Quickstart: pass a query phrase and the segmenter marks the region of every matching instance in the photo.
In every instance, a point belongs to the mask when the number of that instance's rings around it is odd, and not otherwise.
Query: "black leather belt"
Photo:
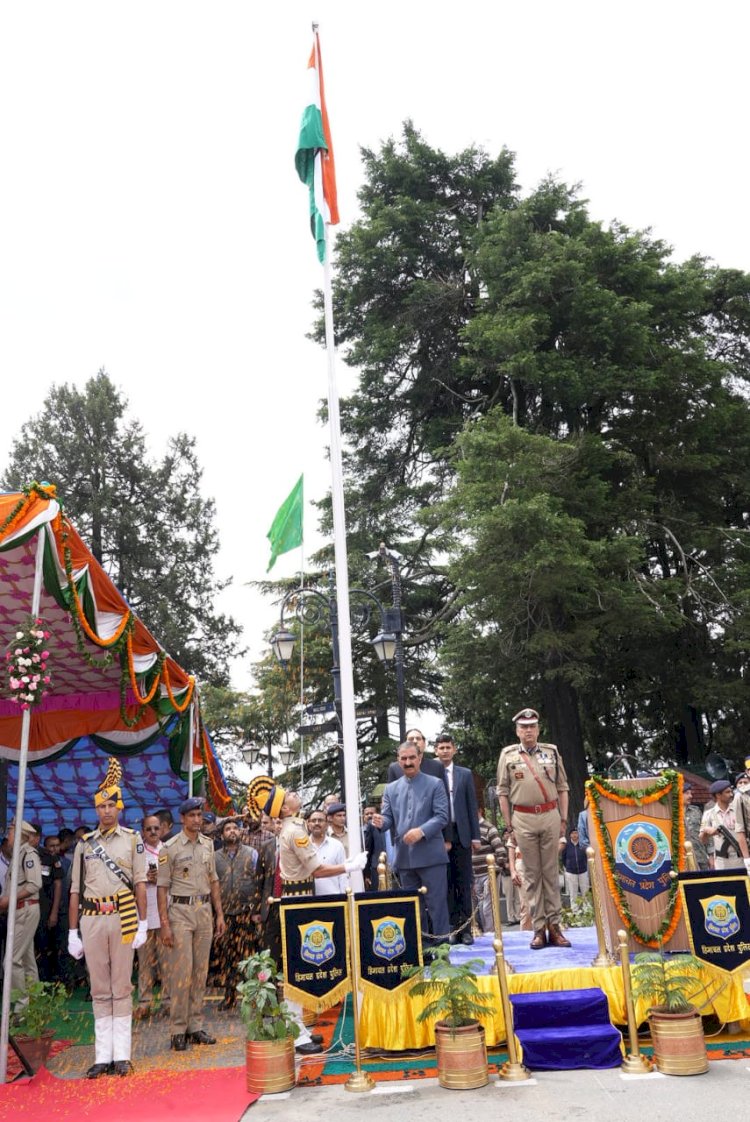
[[[205,903],[210,900],[210,895],[180,896],[173,896],[171,898],[171,902],[181,904]]]
[[[314,881],[312,877],[305,880],[295,881],[282,880],[282,896],[306,896],[313,895],[314,891]]]

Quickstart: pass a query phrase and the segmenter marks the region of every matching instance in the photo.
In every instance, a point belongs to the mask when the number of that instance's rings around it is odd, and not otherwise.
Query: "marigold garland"
[[[26,510],[31,503],[33,495],[46,500],[52,500],[56,498],[56,486],[52,484],[43,485],[34,480],[29,486],[22,489],[23,496],[16,504],[0,526],[0,540]]]
[[[681,813],[683,776],[676,771],[667,770],[649,787],[629,791],[618,787],[602,777],[594,777],[585,783],[593,812],[592,817],[607,882],[618,912],[629,933],[645,945],[656,948],[662,943],[668,942],[676,930],[682,914],[682,904],[676,879],[672,880],[669,887],[666,913],[657,931],[650,934],[644,932],[633,918],[626,895],[614,873],[615,860],[610,836],[603,819],[600,803],[602,796],[621,805],[640,806],[662,800],[674,792],[671,809],[671,847],[673,866],[677,857],[677,870],[684,869],[684,823]]]

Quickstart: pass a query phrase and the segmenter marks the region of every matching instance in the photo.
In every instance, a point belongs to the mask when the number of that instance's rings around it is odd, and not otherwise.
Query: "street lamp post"
[[[280,612],[280,629],[273,638],[271,643],[275,656],[282,666],[286,666],[292,658],[295,636],[287,627],[287,610],[291,609],[296,617],[301,622],[314,626],[324,620],[330,632],[332,649],[332,672],[335,708],[339,725],[339,765],[341,790],[343,791],[343,748],[341,736],[341,692],[339,646],[339,625],[336,592],[333,572],[329,569],[327,593],[308,587],[291,590],[282,600]],[[366,590],[354,588],[350,590],[350,603],[353,631],[361,632],[371,620],[374,608],[380,613],[381,630],[372,641],[379,659],[386,664],[393,660],[397,645],[396,635],[389,629],[388,613],[376,596]]]
[[[399,561],[401,556],[381,542],[377,555],[388,564],[391,573],[392,605],[387,620],[389,628],[395,635],[396,640],[394,660],[395,664],[399,723],[399,744],[406,740],[406,718],[403,641],[403,618],[401,606],[401,582]]]

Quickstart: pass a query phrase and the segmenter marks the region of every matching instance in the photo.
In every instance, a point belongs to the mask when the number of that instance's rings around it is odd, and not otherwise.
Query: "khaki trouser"
[[[164,947],[160,940],[160,928],[153,928],[148,930],[146,942],[137,949],[138,961],[138,999],[139,1005],[150,1006],[153,999],[153,993],[154,983],[157,971],[161,982],[161,1002],[163,1006],[168,998],[167,973],[167,961],[168,949]]]
[[[134,952],[132,942],[125,945],[122,941],[120,915],[116,913],[80,917],[80,930],[89,977],[94,1017],[130,1017],[132,1013],[132,975]]]
[[[34,937],[40,920],[40,907],[37,903],[22,906],[16,910],[12,958],[11,991],[16,990],[26,993],[28,983],[40,980],[34,950]]]
[[[540,814],[533,814],[515,811],[512,817],[512,825],[517,844],[520,850],[524,867],[523,875],[533,927],[537,931],[550,925],[559,925],[561,916],[561,902],[559,876],[559,845],[561,818],[558,810],[554,809]]]
[[[169,908],[169,919],[175,945],[167,950],[168,962],[168,981],[170,1005],[170,1033],[176,1035],[201,1031],[203,1027],[203,1005],[213,931],[213,916],[211,902],[191,904],[172,903]]]

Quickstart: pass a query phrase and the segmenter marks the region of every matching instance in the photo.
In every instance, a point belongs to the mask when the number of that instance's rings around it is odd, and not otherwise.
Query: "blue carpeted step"
[[[546,1071],[584,1069],[601,1069],[618,1067],[622,1063],[621,1034],[611,1025],[594,1024],[515,1030],[523,1049],[523,1063],[533,1071]]]
[[[538,993],[522,993],[510,995],[514,1013],[514,1024],[517,1029],[538,1029],[548,1026],[560,1027],[587,1024],[610,1025],[607,997],[599,987],[578,990],[547,991]]]

